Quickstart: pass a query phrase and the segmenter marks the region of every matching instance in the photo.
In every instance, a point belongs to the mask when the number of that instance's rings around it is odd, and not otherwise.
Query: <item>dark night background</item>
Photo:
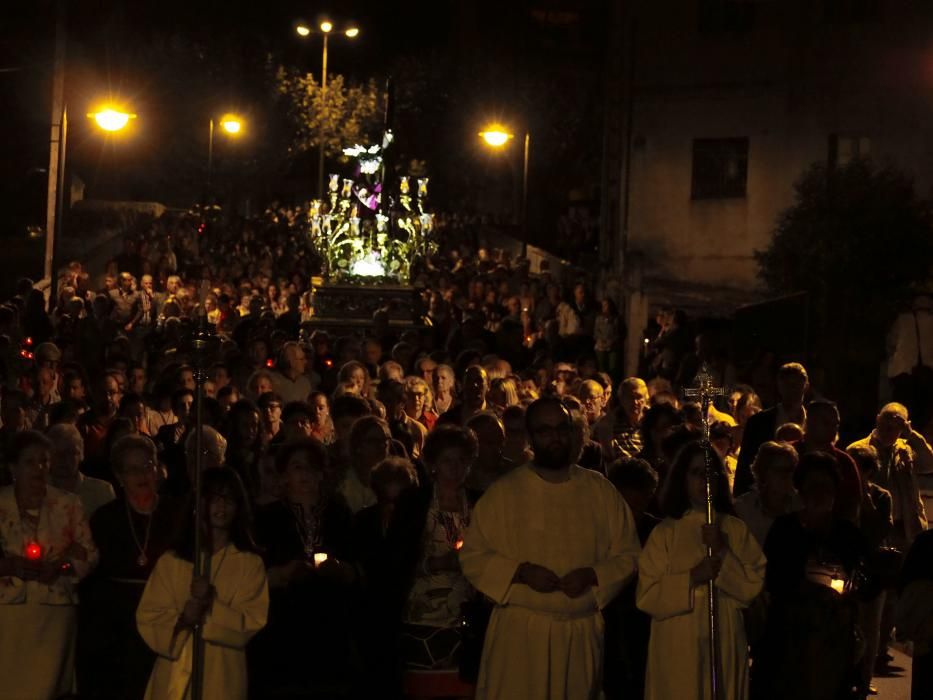
[[[204,193],[209,117],[234,110],[246,117],[248,136],[235,142],[215,139],[215,184],[228,201],[249,202],[254,209],[276,199],[287,203],[303,201],[313,189],[316,159],[307,155],[289,157],[290,126],[272,90],[272,72],[278,64],[320,74],[320,37],[298,38],[294,22],[330,17],[338,27],[356,23],[362,34],[352,42],[338,35],[331,39],[328,71],[359,83],[373,78],[381,87],[391,75],[395,83],[396,164],[426,160],[436,209],[488,214],[512,222],[521,178],[521,128],[532,131],[530,218],[533,239],[546,244],[570,199],[597,207],[602,150],[604,93],[602,87],[608,2],[366,2],[316,3],[284,1],[265,3],[167,0],[158,2],[88,0],[68,3],[66,95],[69,106],[68,173],[84,181],[86,198],[154,201],[187,208]],[[0,154],[0,204],[5,212],[2,235],[22,239],[25,224],[44,224],[55,6],[51,1],[28,6],[7,4],[0,19],[0,121],[4,134]],[[109,137],[94,127],[86,113],[109,94],[139,116],[125,134]],[[494,117],[513,126],[517,137],[506,151],[495,155],[480,148],[477,130]]]

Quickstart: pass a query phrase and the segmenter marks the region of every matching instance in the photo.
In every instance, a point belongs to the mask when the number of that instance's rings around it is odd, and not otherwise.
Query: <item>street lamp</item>
[[[527,253],[528,235],[528,218],[527,213],[528,191],[529,160],[530,146],[530,133],[527,129],[524,134],[523,149],[523,166],[520,219],[520,226],[522,241],[522,256],[525,257]],[[504,148],[514,136],[507,127],[499,123],[491,123],[478,133],[485,144],[496,150]]]
[[[243,128],[243,120],[238,116],[231,113],[227,113],[222,116],[219,121],[221,128],[228,136],[233,137],[239,136]],[[209,141],[207,171],[207,185],[208,191],[210,190],[213,162],[213,155],[214,133],[215,129],[213,117],[209,122]]]
[[[326,100],[327,80],[328,42],[330,36],[335,30],[334,24],[326,19],[319,23],[317,32],[308,25],[303,23],[296,26],[296,33],[304,39],[314,33],[319,33],[323,36],[322,59],[322,75],[321,80],[322,106]],[[317,195],[318,199],[323,199],[324,185],[324,150],[325,122],[322,118],[321,125],[318,165],[318,190]],[[360,31],[358,27],[352,25],[340,31],[347,39],[353,39],[359,36]]]
[[[88,118],[93,118],[98,126],[102,129],[109,132],[114,132],[119,131],[126,127],[131,119],[135,119],[138,115],[125,112],[121,109],[108,105],[100,108],[95,112],[88,113]]]
[[[68,127],[68,114],[67,105],[62,101],[61,110],[58,123],[52,125],[54,149],[50,164],[48,190],[48,215],[46,229],[46,246],[44,264],[44,276],[49,279],[52,298],[57,292],[57,263],[58,251],[57,244],[63,233],[66,158]],[[113,133],[125,128],[131,119],[135,119],[137,115],[126,112],[121,108],[109,104],[97,108],[96,111],[87,113],[102,130]]]

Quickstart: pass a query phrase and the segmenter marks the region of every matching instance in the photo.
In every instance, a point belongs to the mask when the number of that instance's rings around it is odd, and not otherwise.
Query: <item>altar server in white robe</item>
[[[766,562],[759,545],[744,523],[734,515],[726,473],[715,451],[709,453],[717,475],[714,481],[715,525],[706,525],[706,452],[698,442],[684,447],[675,459],[664,485],[661,497],[661,508],[667,516],[652,532],[639,559],[639,577],[636,598],[637,607],[652,616],[645,700],[711,700],[709,660],[708,581],[714,580],[718,604],[718,629],[720,637],[721,699],[742,700],[748,697],[748,661],[742,609],[748,606],[762,589]],[[707,557],[707,546],[713,547],[713,557]]]
[[[572,464],[572,423],[570,414],[557,398],[543,398],[528,407],[527,424],[535,456],[532,462],[514,470],[491,485],[476,507],[459,556],[463,572],[473,585],[496,603],[486,635],[476,692],[477,699],[583,700],[599,697],[605,629],[601,612],[634,573],[640,547],[633,518],[623,499],[605,477]]]
[[[204,644],[203,697],[230,700],[246,700],[248,687],[245,648],[250,638],[266,624],[268,609],[268,587],[263,560],[252,551],[254,547],[249,528],[249,515],[245,492],[235,471],[228,469],[212,468],[203,473],[204,538],[205,576],[193,578],[193,520],[177,546],[159,559],[146,585],[137,613],[137,626],[142,637],[158,656],[145,695],[146,700],[184,700],[191,697],[193,627],[202,624]]]

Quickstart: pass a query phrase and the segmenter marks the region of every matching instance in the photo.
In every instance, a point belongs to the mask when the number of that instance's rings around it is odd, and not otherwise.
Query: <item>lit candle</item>
[[[317,552],[313,554],[314,566],[317,567],[324,563],[328,559],[328,555],[323,552]]]
[[[836,578],[832,578],[830,584],[831,588],[836,592],[840,594],[844,593],[845,585],[845,580]]]
[[[463,544],[463,540],[462,539],[458,539],[454,544],[454,549],[458,551],[462,548]]]

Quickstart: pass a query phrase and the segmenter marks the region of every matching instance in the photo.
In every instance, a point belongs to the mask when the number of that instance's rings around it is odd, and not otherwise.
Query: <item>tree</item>
[[[321,89],[321,85],[312,74],[303,74],[280,66],[275,73],[275,87],[277,94],[285,100],[287,110],[295,128],[291,151],[303,152],[318,148],[323,140],[326,155],[333,157],[340,156],[343,148],[356,144],[369,144],[377,138],[381,123],[381,93],[374,80],[358,85],[347,84],[342,75],[335,74],[329,75],[326,91]]]
[[[806,291],[810,298],[810,326],[814,361],[825,368],[827,387],[838,395],[851,390],[867,403],[867,392],[877,385],[877,363],[883,359],[885,334],[901,306],[911,298],[916,288],[930,278],[933,255],[933,234],[928,203],[917,197],[911,177],[891,166],[879,167],[865,159],[838,168],[816,163],[807,169],[795,185],[795,203],[779,215],[774,236],[768,248],[756,253],[761,279],[775,295]],[[853,377],[852,369],[860,367],[872,369]]]

